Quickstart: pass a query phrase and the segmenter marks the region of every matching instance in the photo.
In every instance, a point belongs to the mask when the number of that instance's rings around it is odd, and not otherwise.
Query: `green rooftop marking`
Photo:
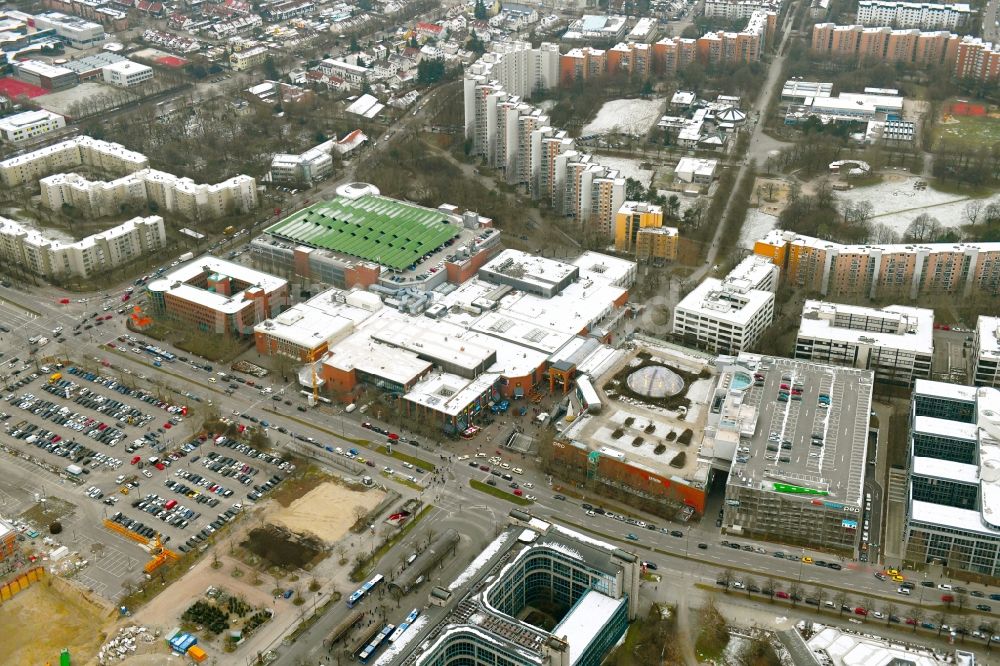
[[[818,490],[810,488],[789,484],[781,483],[774,483],[773,486],[775,491],[793,494],[801,494],[825,496],[829,494],[827,491]]]
[[[341,197],[325,202],[319,202],[299,211],[267,228],[266,232],[283,239],[310,247],[327,249],[377,263],[402,272],[420,261],[423,257],[459,235],[460,227],[450,222],[445,213],[376,195],[366,195],[355,199]]]

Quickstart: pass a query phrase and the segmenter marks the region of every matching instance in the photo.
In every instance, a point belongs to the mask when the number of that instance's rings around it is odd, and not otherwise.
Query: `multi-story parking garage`
[[[622,636],[637,612],[640,564],[636,556],[617,547],[515,510],[510,515],[512,524],[446,590],[436,588],[436,597],[449,598],[450,612],[415,653],[403,656],[399,662],[421,666],[444,666],[448,664],[531,666],[543,663],[559,666],[599,665]]]

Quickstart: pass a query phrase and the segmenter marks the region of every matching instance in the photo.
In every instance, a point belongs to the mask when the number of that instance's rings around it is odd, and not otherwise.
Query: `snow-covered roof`
[[[913,475],[937,479],[944,479],[974,485],[979,483],[978,465],[967,464],[941,459],[919,456],[914,456],[911,472]]]
[[[978,354],[980,358],[1000,359],[1000,317],[983,316],[979,316],[977,320],[976,335],[976,340],[978,344]]]
[[[482,568],[488,562],[505,546],[511,535],[511,532],[503,532],[499,537],[486,546],[462,573],[449,584],[448,589],[454,591],[469,582]]]
[[[914,418],[912,430],[914,434],[927,434],[952,439],[963,439],[973,441],[977,439],[977,425],[970,423],[966,423],[940,418],[919,415]]]
[[[611,616],[626,602],[625,598],[614,599],[594,590],[589,590],[580,599],[558,625],[552,630],[552,634],[568,643],[570,656],[569,662],[572,666],[605,626]]]
[[[153,292],[168,292],[184,300],[200,304],[220,312],[237,312],[247,304],[240,296],[248,289],[258,288],[267,293],[271,293],[288,284],[286,280],[245,266],[209,255],[204,255],[180,266],[148,284],[147,289]],[[215,274],[231,278],[248,285],[247,289],[228,296],[197,287],[188,283],[205,273]]]
[[[798,337],[828,340],[856,344],[862,343],[881,348],[903,350],[928,356],[933,353],[933,310],[904,306],[888,306],[881,309],[811,300],[807,300],[804,305]]]
[[[370,119],[375,117],[384,109],[384,105],[378,102],[378,99],[371,94],[365,93],[352,103],[346,110],[349,113],[362,116]]]
[[[918,379],[915,383],[913,393],[933,397],[937,397],[946,398],[952,400],[960,400],[970,402],[974,402],[976,398],[976,388],[971,386],[967,386],[922,379]]]

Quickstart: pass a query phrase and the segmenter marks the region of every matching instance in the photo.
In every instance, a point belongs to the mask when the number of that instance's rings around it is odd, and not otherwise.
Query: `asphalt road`
[[[605,538],[615,539],[672,572],[686,571],[695,566],[710,579],[724,569],[757,572],[763,569],[786,583],[821,584],[853,591],[858,595],[896,599],[895,586],[874,579],[872,567],[846,561],[841,572],[772,557],[773,545],[760,543],[769,553],[763,554],[721,547],[718,531],[710,519],[692,526],[664,525],[662,520],[635,512],[636,516],[664,527],[683,530],[686,536],[679,538],[605,518],[587,516],[575,500],[555,500],[556,490],[547,484],[545,476],[534,469],[534,463],[519,456],[503,456],[513,466],[522,466],[526,472],[517,479],[535,484],[529,492],[539,499],[530,510],[543,517],[589,526]],[[338,434],[351,438],[371,439],[374,434],[359,423],[372,415],[344,414],[340,408],[321,407],[303,413],[283,404],[275,410],[273,401],[244,387],[230,397],[208,380],[209,372],[196,372],[177,363],[154,369],[145,356],[112,354],[98,346],[124,332],[124,317],[116,316],[104,326],[76,338],[69,338],[64,347],[52,342],[42,352],[50,354],[56,351],[76,357],[106,358],[119,368],[127,368],[135,375],[144,374],[182,392],[191,392],[213,402],[221,413],[250,412],[266,418],[272,424],[336,446],[343,443]],[[485,473],[456,457],[474,454],[480,449],[492,455],[495,448],[484,440],[485,434],[472,441],[448,442],[438,448],[429,441],[419,450],[404,446],[405,451],[441,465],[441,455],[450,457],[448,480],[434,489],[435,499],[429,500],[444,511],[457,513],[466,505],[483,505],[502,520],[513,505],[505,500],[480,493],[468,487],[469,479],[486,479]],[[7,305],[24,303],[42,316],[25,318],[17,333],[0,340],[0,348],[17,349],[20,336],[50,331],[57,323],[70,328],[82,313],[94,311],[94,302],[59,305],[57,300],[32,299],[29,295],[7,289],[0,293]],[[387,465],[401,471],[399,461],[368,450],[364,455],[373,460],[380,469]],[[289,439],[274,430],[270,433],[279,447],[289,445]],[[409,489],[391,479],[377,477],[406,494]],[[293,388],[279,382],[271,385],[291,396]],[[493,441],[498,441],[501,425],[498,421]],[[293,404],[305,404],[296,391]],[[627,538],[629,532],[640,538],[636,543]],[[804,551],[819,560],[824,554]],[[697,543],[707,543],[707,550],[697,549]]]

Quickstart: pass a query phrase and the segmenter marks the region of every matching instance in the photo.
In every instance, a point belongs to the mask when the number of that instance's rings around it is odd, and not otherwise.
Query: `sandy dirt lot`
[[[48,580],[35,584],[0,606],[0,647],[3,664],[33,664],[58,663],[61,649],[68,648],[74,663],[86,663],[95,656],[100,646],[100,634],[107,621],[102,612],[75,593],[69,585],[50,584]]]
[[[231,572],[236,566],[247,572],[248,567],[226,555],[221,555],[225,545],[216,547],[220,549],[219,560],[223,565],[218,569],[212,569],[212,555],[207,555],[200,560],[181,578],[164,590],[145,606],[135,613],[129,621],[133,623],[167,630],[177,623],[181,614],[197,600],[202,598],[209,586],[214,586],[244,598],[249,604],[257,606],[269,606],[273,603],[270,589],[273,585],[273,581],[263,581],[258,585],[252,584],[250,574],[237,578],[232,577]]]
[[[292,532],[310,534],[329,544],[338,541],[356,520],[355,513],[357,507],[362,507],[368,512],[380,503],[385,494],[377,491],[356,492],[335,483],[323,483],[293,502],[287,507],[278,507],[266,517],[268,521],[285,527]]]

